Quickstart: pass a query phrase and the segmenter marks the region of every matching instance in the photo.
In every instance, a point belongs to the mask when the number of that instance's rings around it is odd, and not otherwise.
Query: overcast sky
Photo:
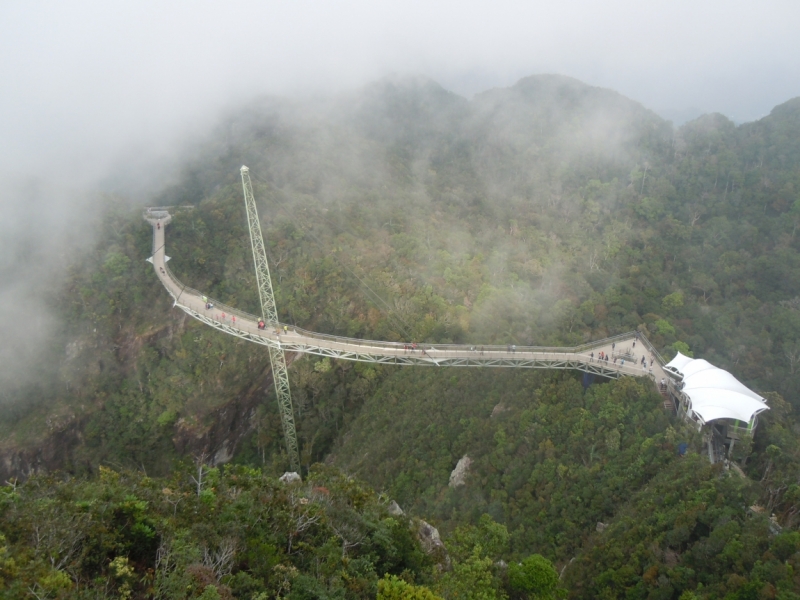
[[[81,165],[101,163],[123,147],[162,147],[172,137],[198,126],[224,106],[264,93],[296,94],[354,87],[387,74],[417,73],[430,76],[452,90],[468,96],[489,87],[509,85],[524,75],[556,72],[616,90],[656,110],[719,111],[740,122],[764,115],[776,104],[800,94],[800,1],[690,0],[580,0],[551,2],[442,0],[248,1],[50,1],[0,1],[0,157],[4,170],[32,167],[69,170]]]
[[[556,72],[618,91],[676,120],[705,111],[719,111],[740,122],[766,115],[773,106],[800,94],[800,0],[562,0],[556,1],[382,0],[266,0],[72,1],[0,0],[0,307],[0,398],[4,379],[22,380],[25,371],[36,376],[42,349],[55,325],[42,298],[56,288],[79,243],[88,248],[92,231],[86,226],[91,193],[123,157],[135,164],[130,180],[159,186],[158,168],[180,160],[179,139],[206,131],[219,114],[262,94],[305,95],[351,89],[387,75],[420,74],[433,78],[449,89],[468,96],[492,87],[511,85],[525,75]],[[146,192],[132,201],[146,203]]]

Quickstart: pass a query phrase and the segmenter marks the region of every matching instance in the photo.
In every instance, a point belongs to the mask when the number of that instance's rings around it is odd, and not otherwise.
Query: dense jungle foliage
[[[536,76],[467,101],[426,80],[384,81],[349,95],[314,101],[264,99],[237,113],[188,152],[184,172],[152,204],[193,206],[177,212],[166,236],[172,271],[187,284],[251,313],[259,307],[237,168],[251,167],[281,318],[302,328],[354,337],[427,342],[573,344],[639,328],[667,358],[679,350],[710,360],[769,398],[754,438],[739,445],[731,471],[707,464],[702,435],[669,416],[649,381],[597,382],[584,391],[577,373],[401,368],[298,357],[289,368],[305,474],[317,461],[335,465],[440,528],[451,557],[450,568],[437,571],[430,556],[401,569],[384,561],[384,495],[354,509],[368,543],[343,553],[333,517],[296,556],[275,541],[289,530],[262,523],[227,531],[229,520],[207,517],[239,509],[228,490],[205,502],[197,493],[173,512],[161,490],[190,486],[191,473],[176,460],[204,456],[225,491],[241,476],[274,503],[276,513],[294,510],[275,480],[286,467],[266,352],[207,328],[175,310],[150,269],[151,231],[124,198],[107,198],[94,251],[75,260],[64,289],[53,291],[53,308],[61,324],[48,351],[55,367],[3,397],[0,421],[4,476],[60,467],[78,479],[36,478],[6,489],[0,531],[6,538],[3,584],[71,596],[107,585],[108,593],[161,593],[157,558],[177,539],[190,548],[174,576],[189,597],[205,594],[201,581],[235,597],[303,593],[306,583],[336,597],[475,597],[534,594],[527,581],[552,561],[560,578],[545,592],[579,598],[800,598],[798,512],[800,508],[800,396],[800,98],[787,102],[759,121],[737,126],[721,115],[708,115],[678,128],[616,93],[557,76]],[[63,521],[84,519],[113,534],[86,533],[80,544],[95,562],[30,541],[39,502]],[[228,573],[208,575],[202,556],[233,535],[241,545]],[[153,533],[146,549],[133,551],[128,495]],[[465,454],[472,460],[464,485],[448,487],[449,473]],[[411,536],[401,555],[416,556],[418,542]],[[268,566],[251,565],[250,553],[271,557]],[[458,580],[484,591],[464,596]],[[277,550],[252,551],[250,544],[274,545]],[[352,480],[324,470],[341,485]]]
[[[495,568],[492,557],[505,551],[509,534],[504,526],[484,518],[479,528],[460,527],[452,555],[429,553],[414,532],[430,525],[389,511],[384,497],[332,468],[316,467],[303,482],[282,482],[246,466],[211,468],[200,462],[178,468],[169,480],[153,479],[139,472],[117,472],[103,467],[91,482],[37,476],[22,485],[3,488],[0,498],[5,532],[0,538],[0,597],[136,598],[140,597],[221,599],[234,597],[261,600],[272,598],[314,599],[335,598],[442,598],[436,592],[455,598],[480,597],[556,597],[559,578],[551,562],[534,554],[504,570]]]

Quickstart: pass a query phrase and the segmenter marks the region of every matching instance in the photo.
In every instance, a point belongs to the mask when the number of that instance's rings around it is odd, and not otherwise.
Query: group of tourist
[[[631,348],[624,352],[624,356],[619,356],[615,354],[616,343],[614,341],[611,346],[612,350],[611,363],[615,365],[619,362],[619,367],[623,367],[625,363],[625,355],[630,360],[636,360],[636,355],[632,350],[636,348],[636,343],[639,339],[638,331],[635,335]],[[639,363],[644,371],[652,375],[655,358],[651,352],[649,363],[645,354],[642,354],[641,359]],[[609,363],[609,355],[604,351],[599,351],[597,355],[598,362],[602,362]],[[590,362],[595,362],[595,354],[593,350],[589,354]]]
[[[603,351],[598,352],[598,362],[602,362],[609,363],[609,355]],[[593,350],[590,355],[590,362],[594,362],[595,356]],[[617,359],[615,356],[613,359],[613,363],[616,364]]]

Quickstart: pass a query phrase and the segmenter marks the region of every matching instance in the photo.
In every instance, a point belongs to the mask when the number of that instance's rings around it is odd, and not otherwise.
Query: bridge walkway
[[[154,228],[153,254],[150,259],[161,282],[174,299],[175,305],[193,317],[221,331],[261,345],[278,347],[290,352],[300,352],[348,360],[386,364],[433,366],[538,368],[574,369],[612,378],[623,376],[649,376],[657,383],[666,376],[663,370],[664,361],[644,336],[637,340],[634,331],[624,334],[575,347],[540,347],[518,346],[511,352],[507,346],[488,345],[478,346],[451,344],[420,344],[416,350],[409,350],[406,343],[355,339],[310,332],[290,325],[284,332],[284,324],[263,330],[258,329],[258,317],[210,299],[200,292],[184,285],[172,273],[167,265],[168,258],[165,252],[165,229],[172,217],[164,211],[152,211],[145,218]],[[644,369],[640,363],[642,356],[646,356],[648,368]],[[610,357],[608,361],[598,359],[601,352]],[[213,303],[213,308],[205,308],[208,302]]]

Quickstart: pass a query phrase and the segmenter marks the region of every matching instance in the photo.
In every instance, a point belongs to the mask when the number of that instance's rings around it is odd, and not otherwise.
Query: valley
[[[793,598],[799,593],[800,431],[800,239],[800,99],[788,100],[759,121],[736,125],[721,115],[705,115],[678,128],[621,94],[560,76],[532,76],[467,100],[424,78],[385,79],[343,96],[297,100],[269,96],[241,108],[187,155],[181,176],[150,204],[186,207],[156,231],[141,219],[142,209],[122,197],[106,197],[92,248],[75,259],[63,287],[48,300],[59,324],[50,337],[51,366],[0,399],[0,474],[3,480],[0,579],[52,587],[52,596],[90,592],[94,577],[141,596],[189,585],[195,598],[212,582],[231,597],[372,597],[396,578],[443,598],[465,598],[480,587],[485,598],[528,597],[509,565],[544,565],[559,575],[543,593],[576,598]],[[592,355],[613,339],[626,346],[636,330],[667,362],[679,352],[723,367],[768,401],[753,437],[739,440],[729,458],[743,474],[709,462],[703,433],[666,410],[653,382],[638,365],[599,366]],[[240,316],[261,312],[238,174],[242,163],[250,166],[281,327],[280,336]],[[278,339],[287,352],[302,481],[292,488],[277,481],[289,467],[267,351]],[[66,554],[57,544],[25,550],[38,521],[81,530],[80,552]],[[230,567],[191,572],[205,552],[220,552],[236,539]],[[421,520],[438,528],[449,558],[425,551],[418,535]],[[206,318],[242,334],[226,336],[178,309],[204,315],[204,294],[216,305]],[[465,455],[472,460],[461,486],[448,486],[452,470]],[[501,364],[561,368],[487,369],[489,361]],[[390,499],[404,510],[402,517],[388,513]],[[170,262],[163,262],[166,228]]]

